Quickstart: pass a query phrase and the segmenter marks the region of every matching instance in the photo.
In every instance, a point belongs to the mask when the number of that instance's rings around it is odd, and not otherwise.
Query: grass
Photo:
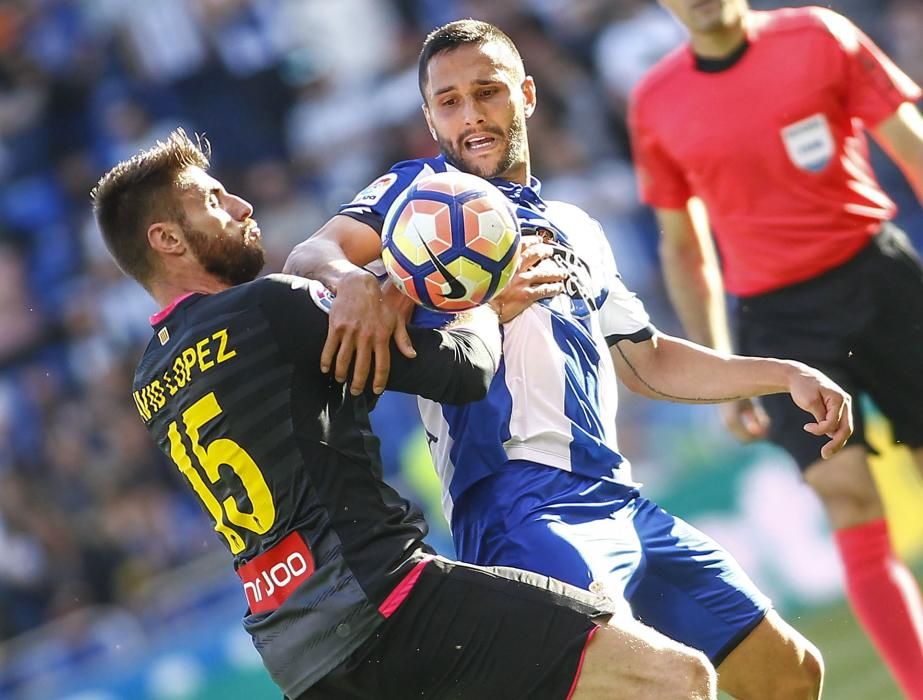
[[[859,627],[847,605],[841,603],[827,608],[814,611],[790,622],[817,645],[824,657],[826,668],[824,697],[836,700],[902,700],[902,695],[892,680],[886,668]]]

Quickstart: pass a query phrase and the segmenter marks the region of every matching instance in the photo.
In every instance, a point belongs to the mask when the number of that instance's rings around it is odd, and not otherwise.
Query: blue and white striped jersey
[[[616,432],[617,385],[608,347],[620,339],[646,340],[655,333],[641,301],[622,284],[612,252],[599,224],[581,209],[565,203],[541,200],[539,181],[533,177],[529,187],[499,179],[490,180],[513,202],[524,234],[536,233],[556,248],[555,259],[571,272],[565,293],[536,303],[503,327],[503,359],[485,400],[461,406],[443,406],[424,399],[418,400],[436,469],[442,482],[444,512],[451,523],[454,502],[473,484],[503,467],[510,460],[526,460],[594,478],[633,484],[629,464],[618,450]],[[381,232],[384,219],[393,201],[419,177],[456,169],[441,156],[400,162],[339,209],[339,213],[360,220]],[[444,325],[448,316],[419,308],[412,321],[418,325]]]

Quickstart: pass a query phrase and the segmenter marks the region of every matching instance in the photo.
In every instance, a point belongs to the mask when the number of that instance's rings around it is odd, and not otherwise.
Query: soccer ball
[[[520,229],[510,203],[497,188],[482,178],[462,172],[436,173],[415,181],[391,206],[384,222],[382,260],[389,275],[398,288],[417,303],[432,310],[454,312],[466,310],[486,302],[506,286],[516,269],[519,258]]]

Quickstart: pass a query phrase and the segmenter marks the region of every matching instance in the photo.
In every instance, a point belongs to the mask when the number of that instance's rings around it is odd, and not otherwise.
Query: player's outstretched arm
[[[923,116],[915,105],[909,102],[904,102],[893,115],[882,122],[872,131],[876,139],[900,168],[910,183],[919,201],[923,204]]]
[[[853,428],[850,396],[824,374],[799,362],[766,358],[746,357],[717,352],[685,340],[665,335],[657,335],[649,340],[635,343],[629,340],[621,340],[610,349],[618,376],[629,389],[652,398],[689,403],[713,403],[733,401],[776,393],[789,393],[796,404],[812,416],[814,420],[805,424],[804,429],[812,434],[829,436],[829,440],[822,449],[821,456],[826,459],[843,447]]]
[[[804,430],[818,436],[827,435],[830,439],[821,449],[822,458],[827,459],[841,449],[853,432],[853,419],[851,407],[851,397],[824,374],[806,365],[794,363],[796,367],[788,390],[794,403],[814,417],[814,422],[809,422],[804,425]]]
[[[377,393],[384,391],[390,369],[390,343],[392,336],[400,353],[413,358],[415,351],[406,330],[409,307],[396,290],[382,290],[376,277],[360,267],[378,258],[381,251],[381,241],[376,231],[369,226],[352,218],[338,215],[331,219],[311,237],[296,246],[285,263],[284,272],[318,280],[337,295],[330,312],[329,332],[321,357],[321,370],[327,373],[332,367],[337,381],[346,381],[350,365],[354,365],[349,390],[355,395],[362,393],[373,365],[372,388]]]
[[[501,337],[497,315],[485,305],[457,315],[447,327],[440,329],[409,327],[408,331],[418,352],[416,358],[407,358],[393,346],[391,370],[387,383],[388,389],[422,396],[441,403],[462,404],[484,398],[500,363]],[[327,341],[331,303],[326,289],[317,281],[285,274],[274,274],[256,283],[262,295],[261,306],[287,359],[307,381],[314,382],[319,391],[324,391],[331,383],[319,373],[318,361]]]
[[[668,293],[688,337],[701,345],[728,353],[732,350],[721,274],[710,233],[707,215],[700,201],[693,198],[685,209],[677,210],[657,208],[655,212],[661,233],[660,244],[661,259]],[[768,436],[769,419],[761,407],[748,398],[721,404],[722,419],[729,431],[743,443]]]

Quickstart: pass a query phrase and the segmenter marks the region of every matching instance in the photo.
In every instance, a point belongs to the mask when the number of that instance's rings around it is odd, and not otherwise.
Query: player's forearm
[[[413,359],[405,358],[392,348],[393,363],[388,383],[389,389],[416,394],[444,404],[463,404],[484,398],[499,364],[501,341],[498,316],[485,305],[460,315],[443,330],[436,330],[410,327],[409,332],[419,355]]]
[[[617,364],[623,366],[620,375],[631,390],[651,398],[686,403],[718,403],[788,391],[799,364],[785,360],[745,357],[716,351],[673,336],[659,335],[642,347],[636,347],[627,342],[619,343],[613,350],[618,353]]]
[[[371,280],[375,279],[361,268],[381,256],[381,240],[376,230],[368,224],[343,215],[336,215],[323,225],[315,234],[295,247],[285,263],[284,271],[290,273],[318,280],[334,293],[338,292],[347,281],[357,281],[364,287],[372,289]]]
[[[498,314],[490,305],[485,304],[457,315],[450,324],[446,327],[446,331],[457,335],[459,332],[473,334],[488,353],[492,361],[492,373],[496,371],[499,366],[502,349],[502,337],[500,331],[500,322]]]
[[[374,276],[358,265],[350,261],[343,249],[336,241],[317,237],[312,237],[295,246],[289,255],[283,268],[284,272],[317,280],[335,293],[346,282],[364,277],[374,281]]]

